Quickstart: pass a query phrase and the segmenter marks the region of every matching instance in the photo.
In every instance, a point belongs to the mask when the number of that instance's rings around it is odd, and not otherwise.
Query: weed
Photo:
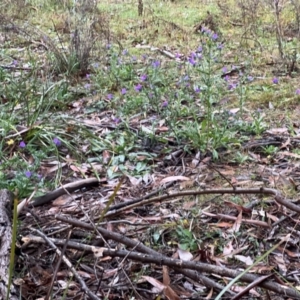
[[[249,156],[244,154],[239,151],[237,151],[234,157],[234,161],[238,163],[238,164],[242,164],[249,160],[250,159]]]
[[[277,149],[279,148],[273,145],[271,145],[263,147],[263,150],[266,155],[273,155],[277,153],[279,149]]]
[[[198,244],[193,234],[190,230],[185,228],[181,226],[178,226],[176,230],[177,237],[179,242],[179,247],[184,250],[194,251],[198,249]]]

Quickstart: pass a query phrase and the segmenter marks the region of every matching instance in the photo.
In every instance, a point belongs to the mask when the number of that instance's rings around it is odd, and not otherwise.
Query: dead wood
[[[7,190],[0,190],[0,235],[1,239],[0,246],[0,297],[2,299],[6,299],[8,291],[9,274],[10,260],[10,252],[12,240],[12,228],[11,217],[12,215],[11,210],[13,198],[11,193]],[[17,296],[16,290],[13,285],[11,285],[8,299],[15,300],[19,299]]]
[[[216,283],[220,289],[219,284],[213,281],[204,275],[203,272],[210,274],[216,274],[223,276],[234,278],[240,275],[240,271],[233,270],[223,267],[216,266],[209,264],[191,261],[181,261],[183,260],[169,258],[162,254],[155,251],[139,242],[137,242],[117,233],[109,231],[101,227],[97,227],[97,231],[102,234],[105,238],[114,240],[143,253],[143,255],[140,253],[129,251],[117,251],[105,248],[97,248],[103,250],[103,256],[109,256],[116,257],[116,256],[129,258],[146,263],[156,263],[159,265],[166,265],[183,274],[189,277],[194,276],[194,281],[197,275],[202,276],[198,280],[200,283],[210,287],[216,288]],[[254,283],[268,290],[297,299],[300,299],[300,293],[296,290],[276,283],[271,281],[266,281],[259,276],[247,273],[247,274],[241,276],[240,280],[249,283]],[[55,219],[89,230],[94,230],[94,226],[79,221],[75,219],[67,218],[57,215]],[[85,250],[89,250],[86,247]]]
[[[177,197],[189,196],[194,195],[219,194],[252,194],[269,195],[274,196],[274,199],[280,204],[292,210],[292,211],[300,213],[300,206],[297,205],[288,200],[284,199],[284,197],[278,190],[269,188],[235,188],[231,189],[221,189],[199,190],[189,190],[182,192],[178,192],[157,197],[144,200],[137,202],[131,202],[131,204],[126,206],[116,210],[111,210],[104,217],[110,217],[118,215],[127,210],[129,210],[142,205],[147,205],[151,203],[160,202],[169,199]]]

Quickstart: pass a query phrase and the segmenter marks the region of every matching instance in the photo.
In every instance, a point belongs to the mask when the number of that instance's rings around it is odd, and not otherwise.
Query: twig
[[[209,169],[210,168],[219,174],[234,190],[235,188],[231,181],[225,176],[217,169],[213,166],[212,165],[208,165]]]
[[[224,219],[235,221],[237,220],[237,217],[227,215],[223,214],[215,214],[203,211],[202,210],[202,214],[215,218]],[[270,228],[270,225],[267,223],[262,221],[256,220],[254,220],[242,219],[241,222],[249,224],[253,224],[259,226],[267,228]]]
[[[59,268],[61,264],[62,259],[67,248],[67,244],[70,238],[71,234],[71,229],[68,234],[67,240],[65,240],[65,245],[64,243],[63,248],[60,255],[54,271],[53,273],[51,282],[49,286],[47,294],[45,298],[45,300],[49,300],[51,296],[52,290],[55,280],[56,277],[59,270]]]
[[[193,261],[181,261],[183,260],[169,258],[149,248],[138,242],[126,238],[124,243],[124,238],[122,235],[99,228],[106,237],[115,240],[116,235],[119,236],[118,241],[130,247],[136,246],[137,250],[145,253],[142,249],[148,249],[149,253],[141,255],[140,253],[121,250],[113,250],[105,248],[99,248],[74,242],[70,241],[68,242],[68,246],[78,250],[96,253],[102,252],[103,256],[120,257],[125,257],[146,263],[156,263],[159,265],[165,265],[174,268],[183,274],[186,271],[196,274],[193,270],[203,273],[214,274],[234,278],[238,276],[241,272],[222,267],[212,265]],[[298,291],[288,287],[283,286],[274,282],[268,281],[258,282],[258,285],[264,288],[286,296],[292,297],[296,299],[300,299],[300,295]],[[73,224],[75,226],[84,225],[83,228],[92,230],[92,226],[73,219],[68,219],[57,215],[57,219]],[[262,277],[252,274],[245,274],[240,279],[242,281],[250,283],[256,282]],[[55,239],[49,239],[59,245],[63,245],[66,241]],[[29,236],[30,239],[36,242],[44,242],[34,237]],[[108,235],[104,233],[106,231]]]
[[[136,247],[137,251],[148,254],[153,255],[161,258],[165,256],[157,252],[152,249],[147,247],[141,243],[137,242],[126,237],[120,234],[106,230],[100,227],[97,227],[97,231],[99,231],[105,238],[114,240],[127,246],[132,248]],[[217,283],[205,276],[196,272],[190,270],[184,269],[180,266],[172,266],[176,271],[206,286],[213,288],[217,290],[221,290],[225,287],[221,285],[222,284]],[[88,230],[94,230],[94,226],[79,221],[75,219],[67,218],[63,217],[59,215],[56,215],[56,219],[73,225],[79,227],[84,228]],[[235,292],[227,291],[233,295]]]
[[[61,251],[57,248],[53,242],[43,233],[40,230],[32,228],[32,230],[42,237],[56,252],[59,256],[62,256],[62,259],[64,262],[69,268],[73,274],[76,279],[77,279],[81,286],[81,287],[86,294],[93,300],[100,300],[100,298],[99,298],[89,289],[88,288],[85,283],[81,278],[71,263],[66,257],[65,255],[62,255]]]
[[[124,202],[114,205],[109,208],[109,212],[110,211],[122,208],[122,207],[126,207],[126,206],[141,202],[142,200],[149,199],[149,198],[158,194],[164,190],[169,188],[170,187],[174,184],[174,181],[166,184],[164,186],[157,189],[151,192],[146,195],[136,199],[129,201]]]
[[[99,184],[99,180],[96,178],[87,178],[89,179],[85,179],[74,182],[64,185],[61,187],[51,192],[39,197],[34,198],[32,203],[29,203],[34,207],[43,205],[44,204],[48,203],[62,195],[66,194],[66,191],[71,192],[85,187],[96,186]]]
[[[171,194],[164,195],[157,197],[149,199],[144,200],[140,202],[129,205],[118,210],[111,211],[106,214],[105,217],[110,217],[118,215],[127,210],[143,205],[147,205],[151,203],[158,202],[168,199],[178,197],[188,196],[195,195],[218,194],[252,194],[269,195],[273,195],[276,201],[282,205],[296,212],[300,213],[300,207],[294,204],[290,201],[285,200],[284,198],[278,190],[269,188],[252,188],[248,189],[238,188],[233,189],[219,189],[203,190],[199,191],[189,190],[182,192],[178,192]]]
[[[268,275],[257,278],[258,279],[254,281],[245,288],[242,291],[232,298],[230,299],[232,300],[236,300],[240,299],[243,295],[247,294],[249,291],[260,283],[264,281],[274,275],[272,274],[270,274]]]

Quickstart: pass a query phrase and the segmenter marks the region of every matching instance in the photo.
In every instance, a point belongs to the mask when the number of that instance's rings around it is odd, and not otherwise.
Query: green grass
[[[144,1],[144,16],[138,16],[136,1],[101,1],[92,12],[72,6],[72,1],[42,1],[30,0],[24,7],[22,15],[18,13],[23,7],[11,3],[4,15],[21,29],[17,32],[8,32],[0,54],[1,64],[9,67],[0,69],[0,188],[9,188],[19,199],[29,197],[34,191],[36,196],[56,187],[70,178],[90,176],[113,179],[126,175],[132,180],[146,180],[147,176],[164,169],[168,163],[170,153],[182,149],[188,154],[201,153],[201,159],[208,157],[219,164],[245,165],[256,159],[241,147],[245,142],[263,137],[267,129],[288,127],[290,135],[294,135],[294,122],[299,122],[298,109],[300,97],[299,72],[297,68],[289,73],[290,61],[296,56],[295,65],[299,64],[299,40],[284,35],[285,30],[296,23],[294,11],[287,5],[280,15],[280,20],[283,31],[283,50],[287,60],[282,60],[279,54],[275,28],[275,16],[266,4],[261,4],[256,10],[251,8],[251,1],[247,1],[248,10],[243,10],[235,0],[225,1],[220,8],[215,1]],[[180,223],[170,229],[170,242],[180,243],[185,250],[196,251],[203,230],[189,224]],[[208,28],[202,33],[194,31],[195,27],[208,20],[207,10],[212,14],[218,36]],[[278,148],[274,146],[267,146],[259,153],[268,158],[276,155]],[[220,230],[209,232],[203,237],[210,241],[219,235]],[[217,249],[221,253],[225,241],[218,239]],[[177,56],[172,60],[165,54],[153,46]],[[160,247],[160,233],[154,238],[155,246]],[[193,214],[198,214],[198,207]]]

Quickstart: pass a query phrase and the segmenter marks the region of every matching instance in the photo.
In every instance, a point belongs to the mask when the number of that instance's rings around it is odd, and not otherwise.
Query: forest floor
[[[300,299],[299,284],[299,228],[300,136],[299,32],[300,8],[292,1],[212,1],[139,1],[100,1],[82,1],[53,1],[7,1],[0,5],[0,39],[2,46],[0,54],[0,154],[0,186],[13,192],[19,203],[15,260],[13,282],[23,299],[270,299]]]

